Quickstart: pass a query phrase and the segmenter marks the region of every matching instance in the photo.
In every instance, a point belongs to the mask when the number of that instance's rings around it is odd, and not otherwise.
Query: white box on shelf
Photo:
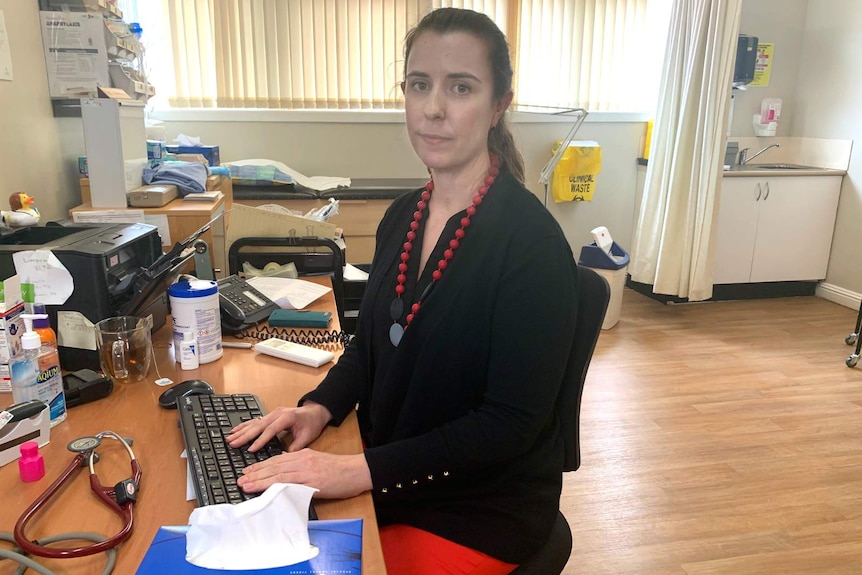
[[[89,171],[91,203],[92,207],[127,207],[127,192],[142,186],[141,176],[143,169],[147,164],[146,135],[144,121],[144,102],[132,100],[117,100],[109,98],[90,98],[81,101],[85,145]]]

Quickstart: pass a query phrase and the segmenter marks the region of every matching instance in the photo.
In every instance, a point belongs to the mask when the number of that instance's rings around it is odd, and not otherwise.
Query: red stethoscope
[[[49,558],[74,558],[96,554],[116,547],[130,536],[133,524],[133,508],[142,474],[142,470],[135,457],[128,440],[111,431],[103,431],[95,436],[85,437],[72,441],[67,447],[76,454],[68,466],[53,484],[29,506],[19,518],[14,529],[14,539],[23,551],[29,554]],[[123,520],[123,526],[115,535],[90,545],[69,548],[45,546],[27,539],[25,532],[28,523],[77,471],[85,465],[89,466],[91,490]],[[111,488],[107,488],[102,485],[94,469],[94,464],[98,457],[95,451],[105,436],[119,441],[126,449],[130,458],[132,478],[121,481]]]

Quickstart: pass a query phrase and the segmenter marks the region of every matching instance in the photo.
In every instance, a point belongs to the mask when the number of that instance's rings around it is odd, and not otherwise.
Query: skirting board
[[[820,297],[827,300],[852,309],[858,309],[862,300],[862,294],[851,291],[832,284],[820,283],[816,289],[815,294]]]

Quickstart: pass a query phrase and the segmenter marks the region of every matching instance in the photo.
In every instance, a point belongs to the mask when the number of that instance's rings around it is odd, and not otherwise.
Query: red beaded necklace
[[[466,208],[466,215],[460,219],[460,228],[455,230],[454,238],[449,242],[449,248],[444,251],[443,258],[438,261],[437,268],[432,274],[432,280],[415,303],[412,304],[410,312],[406,317],[406,322],[403,327],[398,322],[404,310],[402,296],[405,290],[406,275],[413,245],[425,210],[431,197],[434,187],[433,179],[427,183],[417,203],[401,254],[395,291],[396,295],[390,307],[390,313],[393,323],[390,329],[390,340],[394,346],[398,346],[405,331],[434,285],[439,281],[463,238],[472,217],[499,173],[499,158],[492,154],[490,158],[490,167],[486,176],[472,199],[472,204]]]

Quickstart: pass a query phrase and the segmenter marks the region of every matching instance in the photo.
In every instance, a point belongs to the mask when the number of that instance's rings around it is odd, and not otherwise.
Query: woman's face
[[[410,141],[419,157],[427,167],[438,172],[456,172],[488,155],[487,138],[489,129],[496,124],[511,100],[511,93],[498,102],[493,95],[493,78],[486,47],[483,41],[468,33],[456,32],[442,35],[432,32],[425,32],[416,37],[408,57],[404,87],[406,120]]]

